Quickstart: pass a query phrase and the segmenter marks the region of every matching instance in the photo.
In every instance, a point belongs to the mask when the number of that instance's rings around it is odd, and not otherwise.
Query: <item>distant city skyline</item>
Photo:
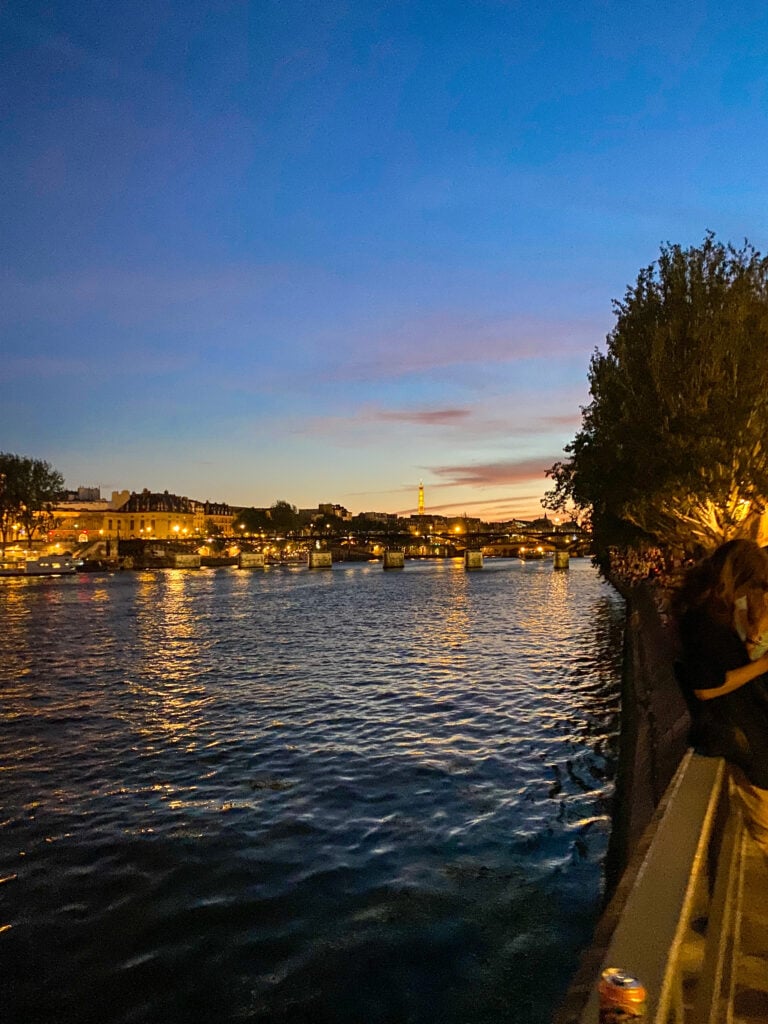
[[[290,503],[300,511],[315,511],[330,508],[343,508],[353,516],[369,513],[409,516],[420,516],[451,519],[462,518],[479,518],[466,512],[446,512],[427,506],[425,498],[425,490],[422,483],[418,488],[417,501],[413,509],[405,509],[400,512],[387,512],[383,509],[367,508],[348,508],[339,502],[321,500],[305,505],[297,505]],[[72,486],[65,481],[65,491],[67,495],[77,495],[77,497],[68,497],[65,504],[71,502],[76,505],[102,505],[118,498],[122,500],[134,495],[146,494],[150,489],[113,488],[108,492],[96,485],[82,485]],[[200,503],[205,501],[213,505],[225,505],[232,509],[245,508],[268,509],[282,499],[278,498],[263,505],[255,506],[229,502],[226,498],[216,499],[199,499],[195,494],[178,494],[165,488],[150,493],[162,495],[166,493],[175,498]],[[506,517],[525,519],[553,518],[553,513],[542,510],[530,517]],[[489,521],[503,521],[504,517],[496,516]]]
[[[768,11],[763,3],[681,5],[586,3],[426,2],[262,0],[258,3],[148,0],[136,5],[31,1],[0,8],[0,90],[4,199],[0,213],[0,449],[49,460],[73,487],[167,490],[199,499],[261,508],[281,498],[300,508],[331,500],[352,509],[412,514],[423,479],[427,511],[496,520],[537,517],[549,482],[544,475],[579,428],[591,354],[613,327],[612,304],[667,241],[697,245],[709,228],[722,240],[767,247],[768,171],[765,70]]]

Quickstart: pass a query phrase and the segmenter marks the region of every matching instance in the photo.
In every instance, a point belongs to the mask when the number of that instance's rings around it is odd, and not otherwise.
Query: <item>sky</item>
[[[68,487],[166,490],[193,498],[261,508],[283,499],[303,509],[333,501],[352,511],[416,512],[419,481],[423,481],[427,512],[477,515],[489,521],[540,516],[547,472],[577,431],[588,394],[589,360],[614,325],[613,304],[667,242],[698,245],[709,229],[721,240],[768,247],[768,4],[760,2],[506,2],[502,0],[309,0],[0,2],[0,450],[45,459],[63,474]]]

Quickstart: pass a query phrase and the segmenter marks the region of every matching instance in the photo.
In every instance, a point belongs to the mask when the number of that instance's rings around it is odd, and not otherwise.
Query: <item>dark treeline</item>
[[[0,543],[4,550],[9,541],[13,541],[18,533],[23,532],[31,542],[36,533],[47,528],[53,520],[52,510],[64,487],[64,477],[45,461],[9,453],[0,452]]]
[[[682,558],[702,555],[732,537],[758,537],[768,492],[768,260],[747,243],[737,249],[708,233],[701,245],[687,249],[668,244],[662,246],[658,260],[642,270],[621,301],[613,303],[617,322],[608,337],[606,351],[595,350],[589,367],[590,402],[582,411],[582,427],[565,450],[567,457],[549,470],[555,485],[545,501],[548,508],[561,511],[571,508],[591,525],[594,547],[603,566],[610,561],[610,551],[660,547]]]

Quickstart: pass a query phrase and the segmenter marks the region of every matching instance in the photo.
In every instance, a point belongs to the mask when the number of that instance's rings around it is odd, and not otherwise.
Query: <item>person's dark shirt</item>
[[[689,701],[696,709],[699,729],[707,753],[720,755],[742,768],[753,785],[768,790],[768,691],[766,687],[766,676],[762,675],[726,695],[703,701],[697,700]],[[680,630],[686,667],[685,684],[692,690],[716,689],[724,685],[727,672],[750,663],[746,647],[734,629],[717,622],[702,609],[692,609],[681,619]]]

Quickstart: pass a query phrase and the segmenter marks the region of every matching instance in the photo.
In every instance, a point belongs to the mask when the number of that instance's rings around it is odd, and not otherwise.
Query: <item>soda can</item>
[[[600,1013],[599,1018],[600,1024],[623,1024],[637,1021],[645,1016],[646,1004],[646,990],[638,979],[623,969],[611,967],[602,972],[598,988]]]

